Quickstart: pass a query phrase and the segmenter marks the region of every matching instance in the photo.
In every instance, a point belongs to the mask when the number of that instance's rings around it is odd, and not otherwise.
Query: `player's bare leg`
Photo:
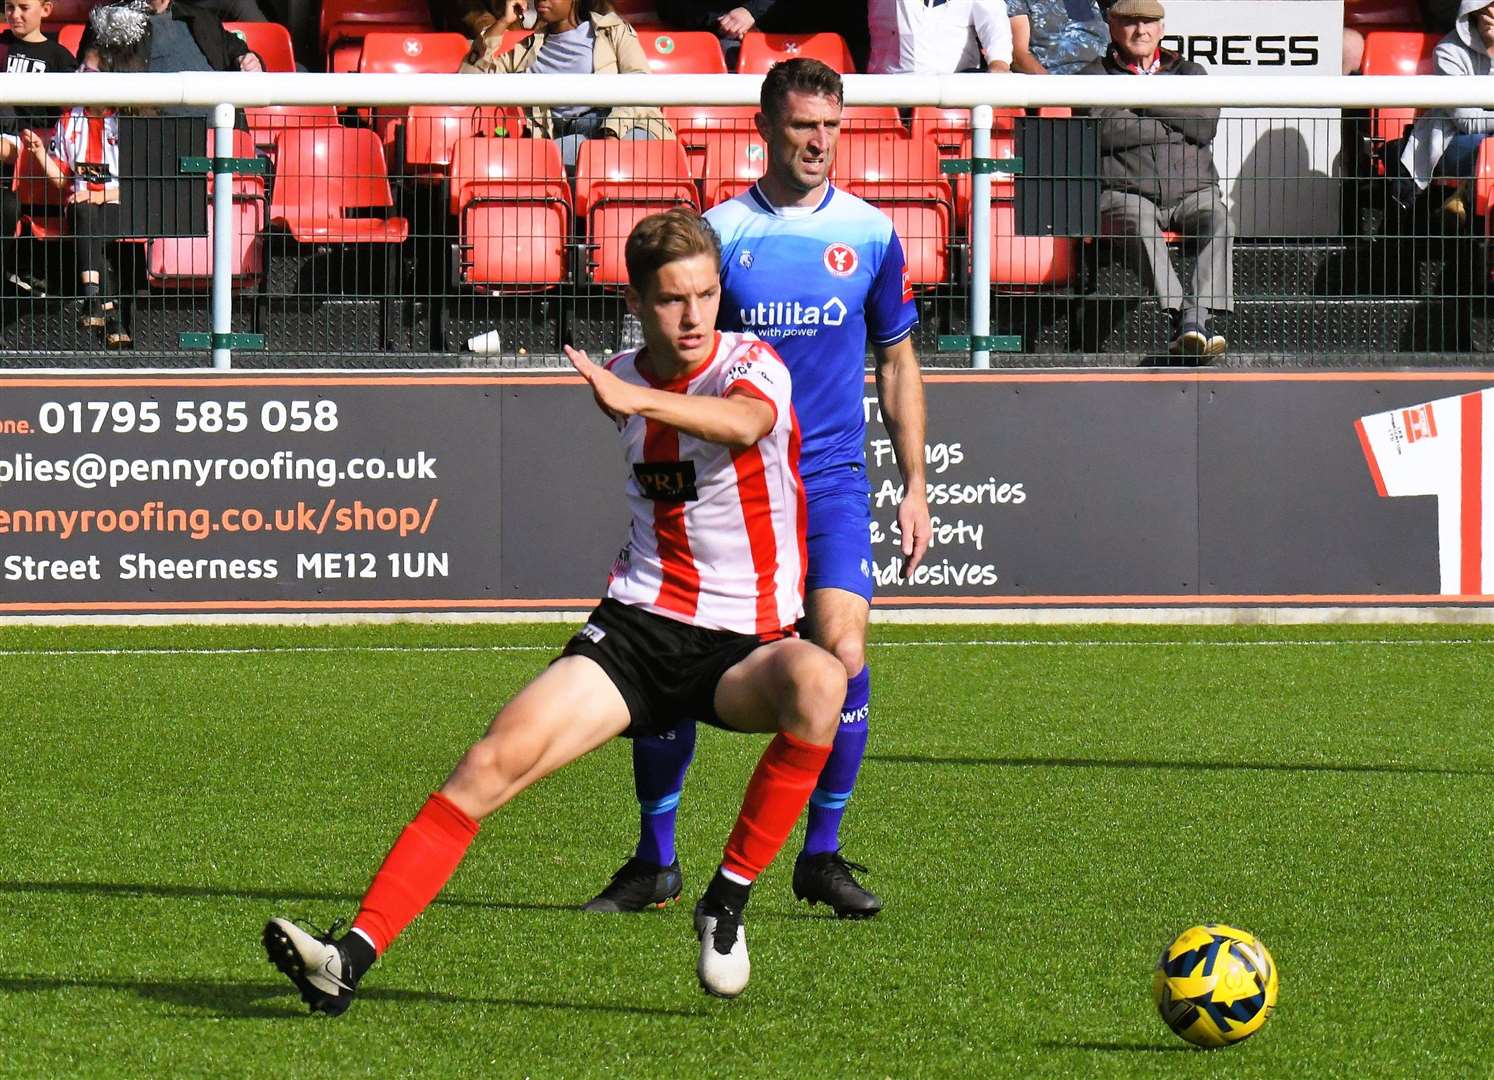
[[[792,885],[796,898],[829,905],[840,918],[866,918],[881,910],[882,900],[859,883],[851,871],[867,869],[840,856],[839,826],[854,787],[866,745],[870,676],[865,662],[869,604],[861,595],[842,589],[824,588],[811,591],[806,598],[806,615],[801,627],[807,637],[833,654],[845,667],[849,686],[831,754],[810,801],[804,850],[796,861]]]
[[[714,702],[718,716],[728,727],[747,732],[778,732],[762,756],[748,784],[740,814],[725,847],[722,862],[695,910],[695,928],[700,941],[698,976],[702,986],[716,996],[735,997],[745,989],[750,973],[742,916],[752,883],[778,852],[806,804],[831,747],[845,686],[843,668],[827,653],[803,640],[787,639],[761,647],[726,672],[717,687]]]
[[[311,933],[285,918],[271,919],[264,929],[263,942],[271,962],[293,981],[312,1010],[338,1015],[350,1005],[358,980],[401,931],[436,897],[464,856],[477,831],[479,820],[494,812],[528,786],[621,733],[629,725],[629,708],[614,684],[593,660],[573,656],[557,660],[497,714],[487,733],[466,752],[441,788],[433,794],[393,845],[365,895],[351,932],[335,941],[332,933]]]

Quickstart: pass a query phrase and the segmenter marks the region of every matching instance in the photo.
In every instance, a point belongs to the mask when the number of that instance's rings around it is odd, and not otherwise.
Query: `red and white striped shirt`
[[[1439,528],[1440,592],[1444,595],[1488,595],[1494,592],[1494,442],[1484,416],[1494,408],[1494,388],[1361,417],[1355,424],[1378,493],[1383,497],[1436,495]]]
[[[112,112],[104,116],[89,116],[82,106],[70,110],[56,128],[50,153],[67,169],[75,193],[81,194],[91,190],[104,190],[117,186],[120,175],[118,121],[117,115]]]
[[[698,627],[756,635],[776,635],[793,626],[802,614],[806,554],[804,497],[798,469],[799,431],[792,407],[790,373],[771,347],[747,334],[717,333],[713,354],[697,371],[673,383],[660,383],[637,367],[639,350],[619,354],[606,366],[625,382],[691,395],[723,397],[742,390],[770,404],[776,413],[772,429],[750,448],[735,449],[687,435],[672,427],[634,415],[619,424],[630,473],[626,493],[632,516],[630,537],[612,570],[608,597]]]

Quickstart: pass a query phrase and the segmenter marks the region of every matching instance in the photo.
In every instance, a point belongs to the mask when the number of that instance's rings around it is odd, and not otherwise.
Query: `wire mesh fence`
[[[675,107],[623,134],[561,123],[554,139],[532,138],[525,110],[501,105],[263,106],[239,110],[231,146],[219,148],[205,120],[134,110],[51,108],[5,140],[5,214],[0,234],[0,366],[197,366],[207,362],[212,263],[212,159],[231,158],[234,366],[537,366],[561,364],[563,343],[602,353],[638,343],[638,327],[626,309],[623,241],[640,216],[678,204],[707,209],[745,193],[766,168],[769,150],[748,106]],[[984,247],[990,260],[993,365],[1022,367],[1202,363],[1238,365],[1463,365],[1483,356],[1490,340],[1488,233],[1494,190],[1476,156],[1420,188],[1400,167],[1399,150],[1413,117],[1390,110],[1223,115],[1206,147],[1180,175],[1165,154],[1132,154],[1129,176],[1115,165],[1117,115],[997,109],[989,163],[972,165],[969,110],[862,105],[844,110],[832,176],[837,186],[882,208],[896,224],[920,311],[918,353],[930,367],[969,364],[971,258]],[[989,244],[971,237],[972,169],[992,174]],[[1134,114],[1178,132],[1192,113],[1152,108]],[[1192,312],[1197,314],[1205,348],[1178,347]]]

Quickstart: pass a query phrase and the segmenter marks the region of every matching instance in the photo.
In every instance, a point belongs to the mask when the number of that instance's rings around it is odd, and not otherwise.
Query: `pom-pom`
[[[128,3],[96,6],[91,12],[90,21],[98,47],[102,50],[128,50],[139,46],[149,32],[149,18],[153,10],[145,0],[132,0]]]

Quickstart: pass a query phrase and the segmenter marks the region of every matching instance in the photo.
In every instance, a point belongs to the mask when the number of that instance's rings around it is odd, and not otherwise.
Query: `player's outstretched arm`
[[[733,448],[749,448],[771,431],[777,418],[774,407],[763,399],[744,392],[735,392],[723,398],[689,395],[630,384],[592,362],[585,353],[565,346],[566,355],[579,374],[588,382],[600,406],[614,418],[640,415],[672,427],[688,435]]]
[[[924,391],[918,359],[910,336],[891,345],[876,347],[876,380],[882,417],[892,441],[898,467],[903,480],[904,495],[897,511],[904,562],[903,577],[908,580],[924,558],[931,536],[930,516],[926,498],[925,453],[926,414]]]

